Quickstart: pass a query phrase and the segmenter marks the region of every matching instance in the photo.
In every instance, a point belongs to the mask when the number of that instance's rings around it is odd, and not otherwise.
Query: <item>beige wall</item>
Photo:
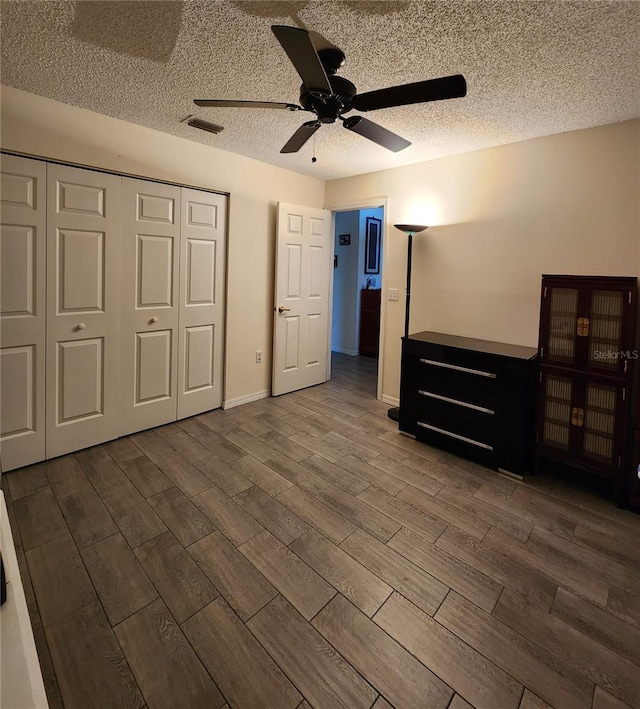
[[[1,96],[1,145],[4,149],[211,189],[230,193],[228,269],[228,313],[226,359],[226,401],[269,390],[271,386],[271,363],[275,218],[277,201],[323,207],[325,182],[213,148],[3,86]],[[264,362],[258,366],[255,362],[255,350],[264,350]]]
[[[385,230],[384,287],[405,289],[406,237],[393,229],[392,223],[414,221],[430,224],[430,229],[415,238],[411,332],[427,329],[532,346],[537,342],[539,285],[541,273],[640,275],[640,120],[574,132],[326,183],[312,178],[7,87],[1,87],[1,145],[5,149],[212,189],[230,193],[226,400],[232,400],[270,389],[275,212],[277,200],[317,207],[363,204],[388,197],[388,224]],[[403,330],[404,300],[385,302],[383,396],[393,398],[398,396],[400,339]],[[264,350],[265,363],[255,365],[255,350]]]
[[[621,275],[640,275],[640,221],[638,207],[640,196],[640,120],[528,141],[406,167],[327,182],[326,200],[329,205],[354,204],[372,197],[388,197],[388,204],[383,287],[404,289],[406,274],[406,237],[392,227],[393,223],[425,223],[432,228],[415,238],[410,332],[429,330],[531,346],[537,346],[540,275],[546,273]],[[404,298],[397,302],[385,301],[383,397],[398,397],[400,341],[404,317]]]

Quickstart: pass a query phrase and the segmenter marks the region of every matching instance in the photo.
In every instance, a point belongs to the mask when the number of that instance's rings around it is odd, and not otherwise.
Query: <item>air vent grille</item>
[[[193,117],[187,120],[187,124],[193,127],[210,133],[217,134],[221,132],[224,128],[222,126],[208,122],[198,118]]]

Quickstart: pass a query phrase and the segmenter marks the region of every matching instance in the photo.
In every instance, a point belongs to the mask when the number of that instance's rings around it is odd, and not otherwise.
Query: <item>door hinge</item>
[[[546,298],[547,296],[547,288],[545,285],[544,289],[544,293],[543,297]]]
[[[541,351],[540,358],[543,359],[544,357],[544,347],[541,347],[540,353]]]
[[[589,334],[589,318],[578,318],[577,325],[578,325],[577,330],[577,336],[587,337]]]
[[[628,296],[628,303],[631,304],[632,302],[632,293],[633,292],[629,291]]]

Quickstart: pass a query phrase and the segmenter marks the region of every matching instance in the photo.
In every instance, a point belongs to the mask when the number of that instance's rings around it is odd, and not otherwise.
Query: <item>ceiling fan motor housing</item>
[[[351,102],[356,93],[356,88],[354,84],[343,77],[335,76],[329,76],[328,78],[332,91],[331,95],[323,98],[315,95],[303,85],[301,87],[300,100],[300,104],[303,108],[316,114],[320,122],[325,123],[333,123],[341,115],[351,110]]]

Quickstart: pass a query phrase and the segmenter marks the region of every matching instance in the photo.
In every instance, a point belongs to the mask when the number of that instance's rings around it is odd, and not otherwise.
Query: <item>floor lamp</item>
[[[412,239],[414,234],[419,233],[427,229],[429,227],[422,225],[395,224],[394,227],[408,235],[407,270],[406,296],[405,315],[404,338],[408,338],[409,332],[410,300],[412,261]],[[388,417],[395,421],[399,421],[400,411],[400,407],[393,407],[388,410]]]

